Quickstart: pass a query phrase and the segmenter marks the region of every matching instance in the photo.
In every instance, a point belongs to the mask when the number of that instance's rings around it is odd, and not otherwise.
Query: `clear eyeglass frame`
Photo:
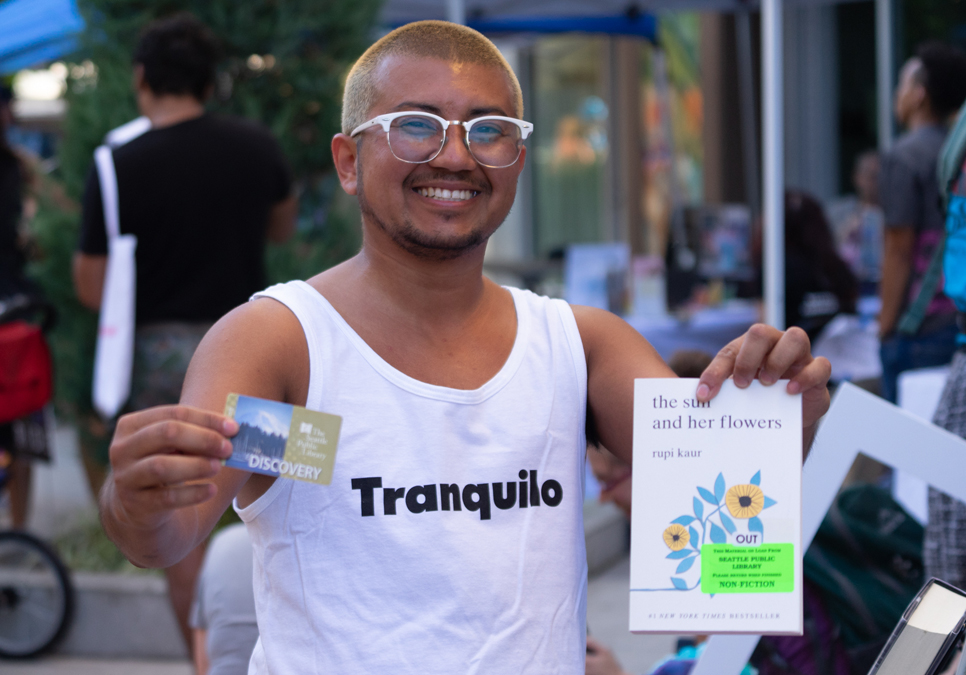
[[[351,130],[350,137],[354,137],[364,131],[375,126],[381,126],[386,135],[387,143],[393,155],[401,162],[416,164],[429,162],[436,158],[445,146],[448,130],[451,125],[458,125],[464,128],[464,142],[470,154],[479,165],[489,168],[506,168],[516,163],[522,151],[523,143],[533,131],[533,124],[519,119],[495,115],[478,117],[467,121],[453,120],[447,120],[434,114],[420,111],[401,111],[377,116]],[[398,156],[392,146],[390,138],[390,131],[393,120],[406,116],[423,117],[434,120],[440,124],[443,132],[439,147],[431,156],[423,160],[408,160]],[[520,129],[520,136],[517,155],[509,164],[496,165],[486,164],[477,158],[470,141],[470,131],[473,125],[488,120],[494,120],[513,123]]]

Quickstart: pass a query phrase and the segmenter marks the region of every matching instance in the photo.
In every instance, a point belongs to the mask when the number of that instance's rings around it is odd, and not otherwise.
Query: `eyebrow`
[[[401,111],[407,109],[415,109],[435,114],[446,119],[440,108],[431,104],[407,101],[399,104],[393,108],[393,111]],[[469,115],[470,119],[482,116],[491,115],[510,116],[502,108],[494,106],[495,107],[484,107],[474,108],[469,111]]]

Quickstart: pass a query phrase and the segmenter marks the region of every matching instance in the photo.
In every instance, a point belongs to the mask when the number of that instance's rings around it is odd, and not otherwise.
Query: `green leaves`
[[[721,503],[720,502],[723,498],[725,494],[726,488],[725,482],[722,473],[719,473],[716,479],[714,489],[714,495],[717,503]]]
[[[720,501],[716,496],[706,489],[698,486],[697,490],[702,498],[706,501],[714,505],[718,505]]]

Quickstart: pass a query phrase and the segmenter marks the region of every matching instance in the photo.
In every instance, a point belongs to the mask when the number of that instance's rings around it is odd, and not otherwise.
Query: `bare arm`
[[[298,201],[295,193],[274,205],[269,214],[269,220],[266,235],[269,241],[273,243],[284,243],[294,234],[298,212]]]
[[[96,311],[100,309],[107,262],[107,255],[90,255],[78,252],[74,254],[72,271],[73,275],[73,281],[76,294],[81,304],[89,309]]]
[[[638,332],[617,316],[603,310],[575,305],[573,310],[584,347],[588,374],[588,413],[592,418],[603,445],[615,455],[630,465],[632,458],[634,379],[646,377],[675,377],[673,373],[653,348]]]
[[[193,658],[195,670],[195,675],[207,675],[209,668],[209,663],[206,646],[207,634],[207,630],[195,628],[193,632]]]
[[[626,462],[631,463],[633,428],[633,379],[645,377],[674,377],[673,373],[644,338],[622,320],[604,311],[585,307],[573,307],[587,359],[588,377],[588,408],[604,446]],[[832,369],[826,359],[812,357],[807,336],[801,329],[793,328],[783,332],[762,324],[756,324],[745,334],[725,346],[702,374],[696,395],[699,400],[706,401],[714,397],[725,380],[732,375],[737,386],[746,388],[757,375],[763,384],[770,385],[781,379],[788,379],[787,390],[791,393],[803,393],[803,448],[809,448],[819,420],[830,404],[827,383]]]
[[[915,237],[914,227],[889,227],[884,230],[883,257],[881,280],[881,295],[882,303],[879,320],[879,332],[881,338],[893,331],[897,324],[907,291],[911,271]]]
[[[206,336],[192,359],[183,389],[182,405],[153,408],[121,417],[110,450],[112,471],[100,496],[101,519],[108,535],[132,562],[143,567],[166,567],[180,560],[209,534],[215,523],[249,479],[250,473],[222,467],[220,461],[231,453],[228,438],[237,432],[237,424],[221,415],[227,394],[232,392],[304,405],[308,384],[308,350],[298,321],[284,306],[266,298],[239,307],[218,322]]]

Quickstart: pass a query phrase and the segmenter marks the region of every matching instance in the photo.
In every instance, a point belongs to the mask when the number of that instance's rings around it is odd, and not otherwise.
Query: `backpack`
[[[21,320],[0,324],[0,424],[8,423],[40,410],[50,400],[52,393],[52,367],[50,353],[40,327]]]
[[[806,579],[803,590],[803,609],[804,619],[802,636],[762,636],[750,660],[757,667],[759,675],[853,675],[847,651],[840,637],[840,629],[830,615],[816,586]]]
[[[953,193],[954,185],[961,176],[966,155],[966,105],[964,105],[940,152],[937,168],[937,177],[946,218],[943,236],[923,277],[920,292],[899,321],[898,332],[912,336],[918,331],[928,306],[941,282],[943,291],[953,301],[960,312],[966,312],[966,197]]]
[[[848,655],[852,674],[866,674],[907,607],[923,584],[922,544],[924,531],[922,526],[898,504],[887,490],[871,485],[858,485],[844,490],[837,496],[804,557],[803,574],[816,591],[838,629],[838,636]]]

